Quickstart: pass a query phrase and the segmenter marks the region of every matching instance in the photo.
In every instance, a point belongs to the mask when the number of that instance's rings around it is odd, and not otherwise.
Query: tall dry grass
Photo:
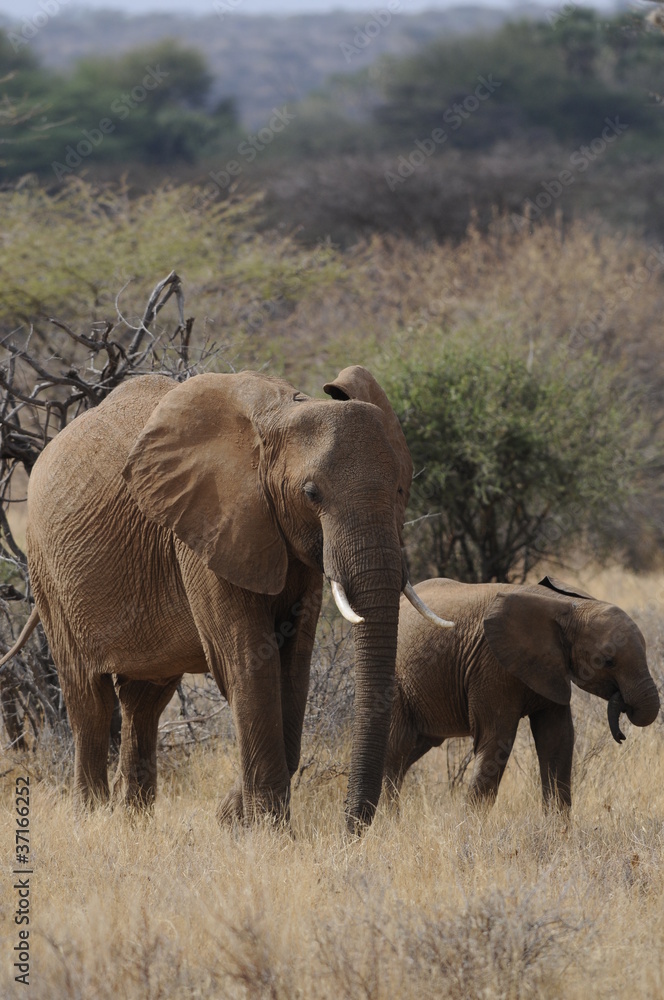
[[[72,810],[67,777],[45,753],[3,759],[0,841],[5,861],[0,911],[0,996],[82,1000],[176,1000],[194,998],[293,1000],[473,998],[511,1000],[604,997],[656,998],[664,996],[664,726],[661,719],[646,731],[626,727],[628,741],[619,748],[608,735],[605,704],[576,692],[573,705],[577,729],[573,815],[568,821],[542,812],[534,751],[527,726],[523,723],[494,809],[486,816],[469,810],[462,794],[450,792],[445,747],[427,755],[406,778],[399,816],[382,804],[374,824],[361,841],[347,841],[341,824],[345,778],[324,762],[348,761],[346,745],[316,745],[321,767],[294,790],[292,836],[265,827],[233,833],[216,827],[215,802],[234,779],[237,755],[229,738],[202,745],[191,754],[162,753],[160,790],[153,818],[132,820],[119,809],[80,817]],[[11,875],[14,835],[12,791],[17,774],[32,774],[32,862],[31,983],[29,991],[13,982],[10,963],[15,934]],[[651,666],[661,686],[664,672],[661,578],[642,607],[632,609],[648,640]]]
[[[660,332],[664,295],[664,251],[638,237],[609,230],[600,220],[587,219],[567,224],[558,215],[530,227],[520,215],[496,215],[486,234],[471,226],[462,240],[443,244],[378,235],[344,250],[327,245],[308,251],[298,245],[295,233],[257,231],[263,209],[258,198],[200,205],[191,188],[165,188],[131,199],[123,189],[99,188],[77,180],[54,200],[39,188],[0,192],[3,227],[0,256],[4,292],[0,310],[0,329],[17,337],[34,322],[36,332],[54,341],[45,316],[57,316],[85,332],[90,321],[116,317],[116,303],[130,322],[141,314],[154,283],[175,267],[183,278],[187,313],[196,316],[191,357],[206,338],[222,346],[220,364],[238,368],[265,365],[294,379],[307,391],[320,391],[320,379],[327,380],[332,367],[353,362],[373,364],[387,352],[430,351],[440,337],[503,338],[541,356],[554,346],[576,351],[590,348],[622,362],[630,376],[650,384],[664,385],[664,360]]]

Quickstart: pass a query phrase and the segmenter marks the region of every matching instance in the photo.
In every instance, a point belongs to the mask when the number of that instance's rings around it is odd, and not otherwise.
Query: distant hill
[[[435,37],[490,32],[500,27],[506,20],[520,17],[545,18],[547,8],[529,2],[505,10],[471,5],[410,15],[389,12],[390,3],[367,3],[367,7],[381,13],[382,24],[370,13],[339,11],[324,15],[269,16],[249,17],[233,10],[233,0],[220,0],[212,6],[220,13],[203,17],[157,14],[130,16],[118,11],[64,10],[37,30],[27,44],[43,64],[60,70],[87,56],[113,56],[169,37],[197,47],[206,57],[215,79],[212,98],[234,97],[241,122],[248,128],[261,127],[275,105],[296,102],[323,85],[327,78],[368,67],[381,54],[408,56]],[[21,41],[26,22],[15,22],[10,16],[0,13],[0,27],[10,28]]]

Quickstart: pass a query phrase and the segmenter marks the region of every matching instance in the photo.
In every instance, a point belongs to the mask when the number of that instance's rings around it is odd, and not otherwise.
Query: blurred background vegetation
[[[484,228],[495,209],[518,213],[529,200],[539,206],[564,170],[569,174],[554,207],[573,214],[595,211],[616,227],[636,227],[656,239],[664,233],[664,198],[659,178],[664,139],[661,99],[664,37],[660,26],[631,11],[612,17],[571,5],[540,12],[540,17],[495,26],[497,12],[487,21],[445,11],[419,18],[385,14],[385,24],[357,18],[209,18],[207,44],[194,48],[183,36],[203,41],[199,32],[164,21],[88,13],[85,17],[64,12],[27,40],[19,23],[0,33],[1,119],[0,164],[7,183],[32,173],[50,188],[75,172],[103,182],[127,175],[135,189],[148,190],[159,181],[217,184],[213,197],[225,198],[231,185],[267,191],[266,217],[270,225],[298,226],[299,238],[313,243],[326,236],[345,246],[375,231],[445,239],[462,237],[473,211]],[[176,34],[113,55],[94,53],[75,60],[73,54],[91,50],[96,22],[98,47],[105,53],[131,44],[146,21]],[[431,153],[418,152],[409,176],[399,176],[397,167],[438,129],[446,134]],[[73,53],[69,64],[53,66],[49,39]],[[287,108],[288,126],[268,134],[274,108]],[[239,164],[239,173],[214,182],[232,160]],[[444,22],[446,32],[435,41],[425,39]],[[607,120],[618,125],[603,143]],[[101,46],[100,35],[106,31],[114,44]],[[265,141],[246,146],[261,129]],[[384,179],[389,171],[399,179],[390,186]],[[232,35],[240,51],[228,53]],[[245,40],[234,37],[240,22]]]
[[[664,35],[656,18],[631,11],[611,16],[567,4],[510,21],[504,12],[465,9],[359,20],[356,14],[285,18],[130,18],[110,12],[64,12],[27,39],[25,25],[8,23],[0,37],[0,278],[0,336],[41,356],[49,369],[85,371],[91,360],[49,322],[54,316],[80,333],[107,319],[137,324],[154,283],[175,268],[183,279],[188,310],[197,317],[189,352],[224,370],[265,366],[316,393],[335,367],[358,361],[378,371],[401,417],[417,465],[408,533],[413,575],[447,574],[468,580],[521,578],[547,559],[619,560],[635,569],[653,569],[661,560],[664,512],[661,434],[664,364],[661,334],[664,218],[662,78]]]

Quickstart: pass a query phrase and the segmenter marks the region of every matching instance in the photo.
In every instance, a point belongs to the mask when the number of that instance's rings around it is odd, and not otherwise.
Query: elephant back
[[[31,473],[28,488],[28,518],[31,508],[38,508],[41,518],[78,505],[92,492],[108,493],[114,480],[118,488],[121,484],[120,473],[132,446],[154,409],[165,394],[177,386],[177,382],[160,375],[147,375],[132,380],[116,388],[99,406],[80,415],[58,434],[41,453]]]

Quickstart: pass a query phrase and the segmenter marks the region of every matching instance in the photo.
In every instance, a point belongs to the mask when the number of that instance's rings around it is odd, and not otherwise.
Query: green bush
[[[239,138],[240,134],[232,100],[220,101],[212,112],[209,107],[212,79],[202,55],[169,39],[147,47],[136,49],[118,58],[80,60],[68,77],[41,68],[32,56],[20,52],[13,56],[6,36],[0,30],[0,66],[10,69],[2,77],[0,91],[6,107],[21,104],[22,113],[0,119],[0,124],[7,127],[2,136],[1,164],[6,178],[33,171],[54,182],[76,175],[78,171],[110,164],[119,170],[140,163],[159,167],[163,172],[176,163],[192,163]]]
[[[616,374],[600,370],[593,358],[551,360],[533,364],[504,347],[471,344],[442,346],[431,359],[408,361],[384,380],[405,432],[413,459],[415,476],[410,501],[411,524],[409,540],[415,576],[438,575],[474,582],[522,579],[540,560],[567,556],[582,539],[589,543],[591,556],[601,562],[615,544],[612,526],[625,510],[636,489],[641,461],[637,445],[639,423],[630,396],[617,388]]]
[[[507,24],[493,35],[453,39],[440,38],[411,58],[386,62],[380,79],[383,101],[377,102],[374,117],[389,146],[399,140],[409,148],[416,137],[423,138],[435,128],[448,124],[448,144],[486,148],[497,140],[529,134],[539,145],[546,134],[568,145],[590,141],[602,131],[606,117],[618,118],[632,130],[660,145],[663,137],[661,115],[649,93],[658,90],[664,38],[660,32],[645,31],[641,21],[630,15],[608,20],[589,10],[577,8],[567,12],[552,24],[528,21]],[[489,78],[495,88],[489,97],[485,86],[479,109],[476,101],[456,114],[454,108],[477,91],[478,81]]]

